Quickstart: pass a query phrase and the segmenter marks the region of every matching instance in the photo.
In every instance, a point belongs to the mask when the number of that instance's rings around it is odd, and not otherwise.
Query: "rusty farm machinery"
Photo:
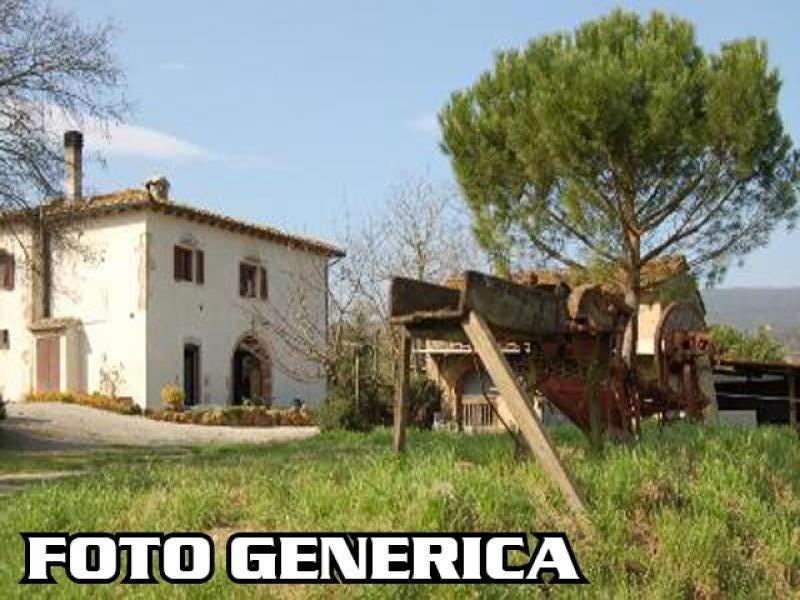
[[[471,344],[515,423],[511,433],[537,457],[576,511],[584,508],[570,477],[561,464],[533,408],[528,389],[547,399],[567,418],[597,442],[605,435],[625,437],[637,434],[642,419],[657,414],[666,420],[681,415],[700,420],[706,407],[713,401],[709,345],[702,313],[690,303],[673,303],[664,309],[655,332],[653,355],[633,372],[621,359],[620,349],[630,313],[618,297],[596,286],[578,286],[573,289],[564,284],[524,285],[476,272],[466,272],[459,289],[403,278],[394,278],[390,292],[390,323],[400,330],[399,374],[395,394],[395,449],[404,448],[406,400],[411,339]],[[498,399],[487,397],[496,413]],[[503,351],[511,345],[517,350],[512,355]]]

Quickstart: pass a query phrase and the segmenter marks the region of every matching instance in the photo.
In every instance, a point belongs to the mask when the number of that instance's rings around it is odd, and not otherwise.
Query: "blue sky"
[[[162,173],[170,179],[175,197],[250,220],[267,222],[301,233],[333,239],[347,212],[355,219],[385,198],[388,188],[407,174],[426,173],[435,180],[450,180],[450,167],[439,151],[435,115],[452,90],[466,86],[491,65],[494,50],[522,45],[537,34],[573,28],[582,21],[621,5],[646,13],[655,8],[693,20],[701,43],[714,50],[721,41],[750,35],[768,40],[772,63],[780,69],[784,82],[781,105],[785,123],[796,142],[800,144],[800,39],[795,28],[800,19],[800,2],[646,2],[422,1],[198,1],[62,0],[58,3],[88,21],[112,19],[120,29],[117,53],[129,79],[127,94],[136,107],[127,126],[116,130],[109,146],[103,147],[108,166],[88,168],[86,187],[99,191],[139,185],[151,174]],[[800,231],[776,234],[770,246],[747,257],[744,267],[733,269],[722,286],[800,286]]]

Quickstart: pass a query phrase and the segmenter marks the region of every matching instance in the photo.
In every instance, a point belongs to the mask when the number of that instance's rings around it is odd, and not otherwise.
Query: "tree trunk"
[[[638,318],[641,289],[641,239],[637,229],[631,227],[635,222],[635,195],[629,194],[621,209],[625,216],[624,222],[628,223],[623,232],[627,254],[627,263],[625,272],[624,293],[624,301],[630,311],[630,318],[625,330],[621,352],[621,359],[629,369],[632,375],[636,376],[636,359],[638,344]]]
[[[631,313],[624,335],[621,357],[626,366],[635,374],[636,358],[638,346],[638,315],[641,292],[640,277],[640,268],[637,263],[628,273],[625,288],[624,300]]]

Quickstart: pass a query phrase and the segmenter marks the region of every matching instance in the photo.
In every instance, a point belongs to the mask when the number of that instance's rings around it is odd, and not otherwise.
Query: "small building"
[[[187,404],[219,405],[266,402],[288,403],[298,398],[313,405],[325,395],[326,378],[320,360],[327,330],[328,265],[343,252],[330,244],[239,220],[171,200],[166,178],[151,179],[142,187],[84,198],[81,185],[82,137],[77,131],[65,135],[66,185],[64,197],[47,201],[39,208],[0,215],[0,397],[13,402],[32,392],[60,391],[95,392],[131,397],[140,407],[161,407],[160,390],[168,383],[183,388]]]
[[[454,421],[468,430],[495,430],[504,428],[504,423],[513,426],[513,419],[500,398],[496,415],[485,398],[498,395],[490,379],[481,366],[479,360],[469,345],[457,343],[429,342],[417,352],[425,355],[425,369],[427,376],[437,383],[443,392],[442,412],[446,418]],[[641,273],[642,290],[638,315],[638,338],[637,349],[643,368],[648,368],[654,356],[656,330],[664,309],[673,301],[688,301],[696,304],[704,315],[705,310],[695,282],[689,271],[686,261],[683,256],[668,256],[648,263]],[[512,279],[518,284],[574,287],[588,281],[573,272],[564,270],[532,270],[513,274]],[[505,356],[523,383],[532,381],[528,371],[530,366],[526,353],[513,343],[504,348]],[[533,389],[528,389],[539,415],[545,422],[557,422],[562,418],[556,409]],[[446,281],[447,286],[459,288],[464,283],[457,277]],[[603,286],[615,290],[614,285],[604,282]]]

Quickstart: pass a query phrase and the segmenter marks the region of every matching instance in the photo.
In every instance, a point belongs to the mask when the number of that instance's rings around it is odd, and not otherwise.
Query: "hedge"
[[[26,394],[25,401],[30,402],[57,402],[82,405],[126,415],[142,415],[153,420],[184,424],[192,424],[214,426],[250,426],[261,427],[284,426],[309,426],[313,424],[312,413],[304,408],[269,409],[261,406],[205,408],[186,410],[156,409],[142,409],[129,398],[125,397],[115,398],[98,394],[84,394],[72,392],[42,392]]]
[[[138,415],[142,414],[141,408],[128,397],[112,397],[99,394],[87,394],[65,391],[67,392],[44,392],[30,393],[25,396],[25,401],[30,402],[57,402],[71,404],[83,405],[116,413],[126,415]]]
[[[270,409],[258,406],[244,407],[209,408],[177,411],[161,409],[148,409],[144,410],[144,416],[151,419],[175,423],[217,426],[250,426],[261,427],[284,426],[309,426],[313,424],[312,415],[308,410],[295,408],[285,409]]]

